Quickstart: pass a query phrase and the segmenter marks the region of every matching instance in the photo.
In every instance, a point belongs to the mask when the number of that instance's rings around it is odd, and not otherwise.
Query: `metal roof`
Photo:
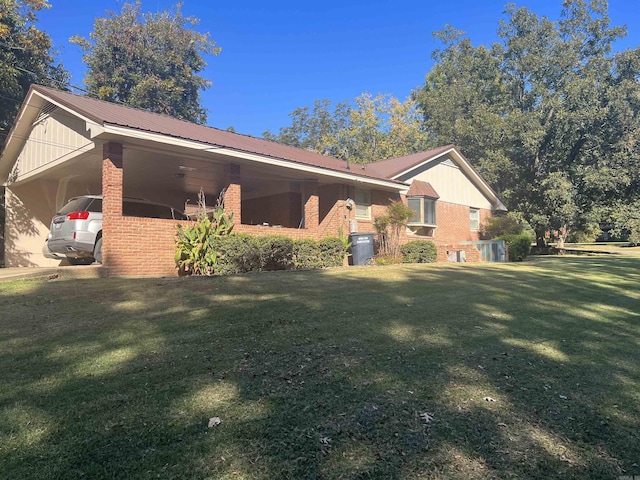
[[[169,116],[118,104],[37,85],[30,87],[35,91],[95,122],[100,125],[111,125],[160,134],[176,138],[184,139],[245,152],[337,171],[347,174],[402,184],[402,182],[394,180],[377,172],[367,166],[352,164],[348,165],[346,161],[252,136],[234,133],[208,126],[196,124]]]

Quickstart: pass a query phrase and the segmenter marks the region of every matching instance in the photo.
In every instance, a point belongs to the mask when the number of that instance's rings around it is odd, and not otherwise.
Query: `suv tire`
[[[101,264],[102,264],[102,246],[103,240],[101,235],[97,240],[94,249],[93,254],[95,261]]]

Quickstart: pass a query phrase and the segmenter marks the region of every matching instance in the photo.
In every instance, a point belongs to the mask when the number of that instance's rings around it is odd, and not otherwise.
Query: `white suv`
[[[58,212],[53,217],[50,228],[50,233],[43,249],[44,255],[50,258],[59,258],[66,257],[69,264],[87,264],[96,261],[102,264],[102,195],[85,195],[73,198]],[[148,202],[141,199],[125,198],[123,202],[123,215],[128,216],[145,217],[169,219],[185,219],[184,215],[170,206]]]

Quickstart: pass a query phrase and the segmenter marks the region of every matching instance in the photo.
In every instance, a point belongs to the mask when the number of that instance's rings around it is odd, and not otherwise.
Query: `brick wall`
[[[481,239],[478,231],[471,231],[470,226],[470,207],[467,206],[438,201],[436,203],[436,210],[437,228],[435,228],[433,237],[415,235],[409,234],[407,238],[409,240],[424,239],[433,241],[436,245],[438,251],[437,262],[448,262],[448,253],[462,250],[466,252],[466,262],[477,262],[481,261],[481,257],[480,253],[474,245],[460,245],[460,242],[467,241],[473,241]],[[480,209],[480,225],[489,217],[492,216],[492,211],[485,209]]]
[[[189,222],[150,218],[128,217],[120,217],[117,225],[107,233],[103,230],[105,237],[104,243],[110,237],[111,243],[108,260],[106,264],[109,276],[174,276],[178,274],[174,263],[176,224],[184,224]]]
[[[110,143],[104,146],[102,187],[103,195],[103,262],[109,275],[124,276],[172,276],[177,274],[174,259],[174,248],[176,225],[183,222],[168,220],[122,216],[122,191],[123,169],[122,148],[120,144]],[[225,211],[234,213],[235,232],[256,235],[285,235],[294,239],[319,239],[329,235],[337,236],[341,227],[344,234],[349,233],[349,220],[355,219],[355,211],[347,209],[345,203],[346,198],[355,196],[353,187],[342,185],[319,186],[315,181],[305,181],[302,195],[306,228],[281,228],[241,224],[243,206],[249,214],[254,206],[249,207],[249,201],[242,202],[242,197],[239,166],[227,165],[224,172],[227,185],[225,200]],[[418,238],[433,240],[438,247],[438,261],[448,261],[446,253],[456,250],[465,250],[467,262],[480,261],[480,254],[473,245],[458,245],[462,241],[479,239],[478,232],[470,232],[469,207],[437,202],[437,227],[434,237],[421,237],[403,234],[401,242]],[[358,219],[358,232],[374,232],[373,218],[384,213],[388,203],[401,198],[399,194],[373,190],[371,196],[372,204],[370,220]],[[301,196],[285,194],[286,199],[300,202]],[[482,222],[492,212],[483,210],[480,215]]]

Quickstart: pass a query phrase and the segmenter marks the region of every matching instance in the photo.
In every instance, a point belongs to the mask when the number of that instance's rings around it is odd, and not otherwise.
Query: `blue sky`
[[[237,132],[260,136],[267,128],[276,133],[280,127],[290,124],[288,114],[296,108],[312,104],[315,99],[327,98],[335,102],[351,99],[364,92],[389,93],[404,100],[422,81],[432,65],[431,53],[437,46],[431,34],[448,24],[465,31],[476,45],[494,42],[506,0],[407,1],[344,1],[327,0],[320,2],[288,1],[270,2],[247,0],[233,2],[184,0],[183,13],[201,18],[198,30],[209,33],[222,49],[221,55],[210,57],[204,74],[214,85],[202,94],[203,106],[208,109],[208,124],[223,129],[233,125]],[[72,84],[82,86],[85,72],[80,49],[67,41],[75,33],[86,37],[91,32],[94,18],[104,16],[105,10],[120,11],[123,2],[118,0],[89,1],[75,0],[49,0],[53,8],[39,13],[38,26],[51,35],[60,60],[72,74]],[[640,44],[640,0],[609,0],[609,12],[613,25],[628,25],[628,37],[616,43],[616,49],[634,48]],[[557,19],[561,10],[561,0],[531,0],[517,5],[526,6],[538,14]],[[160,11],[170,8],[176,2],[164,0],[142,0],[144,11]]]

